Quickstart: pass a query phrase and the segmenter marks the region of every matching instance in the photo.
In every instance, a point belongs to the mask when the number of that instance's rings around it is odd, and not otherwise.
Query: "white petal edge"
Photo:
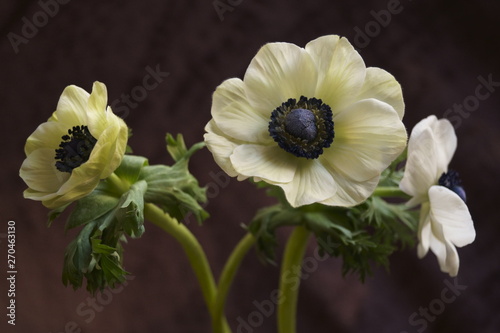
[[[362,182],[358,182],[348,178],[347,176],[336,173],[332,174],[332,175],[336,184],[336,190],[335,194],[327,199],[320,202],[320,203],[331,206],[351,207],[359,204],[363,202],[373,193],[379,182],[380,177],[378,175],[371,179]]]
[[[245,85],[243,81],[234,77],[225,81],[217,87],[213,95],[213,99],[211,111],[213,117],[218,127],[225,135],[230,136],[238,140],[254,143],[268,143],[272,140],[268,131],[268,125],[270,118],[271,110],[264,114],[257,109],[250,106],[246,98],[245,91]]]
[[[443,171],[439,166],[438,157],[439,152],[436,150],[434,136],[430,128],[421,128],[417,137],[413,136],[413,131],[410,137],[410,143],[408,147],[408,157],[405,166],[404,174],[399,186],[402,191],[414,197],[420,198],[417,202],[426,200],[429,188],[436,184]]]
[[[251,106],[258,109],[263,114],[267,114],[271,115],[272,111],[291,98],[299,99],[301,95],[309,98],[314,97],[317,80],[317,73],[315,65],[307,52],[302,48],[290,43],[270,43],[263,46],[252,60],[245,74],[244,79],[246,95]]]
[[[258,177],[265,181],[272,183],[287,183],[292,181],[296,172],[297,166],[297,158],[291,154],[286,152],[277,146],[266,146],[250,144],[243,144],[236,147],[230,157],[231,164],[237,173],[245,177]]]
[[[362,58],[346,38],[333,35],[326,35],[318,38],[308,43],[305,47],[306,51],[310,54],[318,71],[318,79],[317,86],[314,97],[321,99],[330,106],[334,114],[340,109],[350,104],[356,100],[365,79],[366,73],[366,67]]]
[[[80,87],[74,85],[70,85],[64,89],[60,97],[56,110],[53,114],[51,119],[53,118],[71,128],[72,126],[87,125],[88,122],[87,117],[88,103],[90,94]]]
[[[421,135],[427,136],[426,132],[431,131],[432,137],[433,145],[427,147],[427,150],[434,149],[436,158],[437,168],[439,170],[439,174],[446,171],[457,147],[457,138],[452,124],[446,119],[439,119],[439,121],[435,115],[430,115],[415,125],[411,132],[408,144],[408,152],[411,153],[417,146],[421,145]]]
[[[332,146],[326,149],[321,159],[329,164],[330,168],[346,175],[351,179],[359,182],[374,178],[386,169],[388,165],[402,153],[405,148],[407,140],[407,135],[405,127],[395,110],[389,104],[373,99],[365,99],[357,102],[345,109],[334,118],[335,137]]]
[[[374,98],[390,105],[395,109],[398,114],[400,119],[402,119],[404,115],[405,106],[403,98],[401,86],[394,76],[382,69],[374,67],[370,67],[366,69],[366,75],[365,80],[358,97],[360,99]]]
[[[313,160],[305,160],[298,163],[294,178],[291,182],[284,184],[276,184],[283,189],[286,197],[291,206],[296,207],[323,201],[324,200],[331,197],[337,190],[337,186],[331,174],[317,159]]]
[[[442,225],[444,238],[456,246],[461,247],[469,244],[473,242],[476,235],[472,218],[470,214],[467,206],[463,200],[455,193],[447,188],[442,186],[432,186],[429,190],[429,196],[431,208],[431,213],[430,211],[432,222]]]
[[[223,136],[222,132],[218,128],[212,119],[205,127],[206,134],[204,134],[204,140],[206,144],[208,149],[212,154],[216,163],[220,166],[222,170],[232,177],[236,177],[238,174],[235,170],[231,163],[230,158],[234,150],[238,146],[238,142],[234,142]]]
[[[60,172],[55,166],[55,151],[49,148],[43,148],[33,151],[24,161],[20,170],[20,176],[30,188],[36,191],[49,193],[58,191],[58,190],[69,178],[69,173]]]
[[[55,151],[59,146],[62,140],[62,136],[68,134],[67,132],[69,128],[64,124],[60,123],[56,121],[49,121],[39,125],[37,128],[28,138],[25,145],[25,152],[26,156],[27,156],[37,149],[45,148],[49,148],[53,150],[52,156],[55,157]]]

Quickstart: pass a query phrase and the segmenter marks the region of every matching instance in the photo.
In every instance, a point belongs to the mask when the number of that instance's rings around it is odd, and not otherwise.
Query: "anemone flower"
[[[346,39],[333,35],[321,37],[308,43],[304,48],[288,43],[270,43],[263,46],[252,60],[243,79],[233,78],[224,81],[214,92],[211,113],[213,117],[206,126],[205,141],[216,162],[227,174],[242,180],[252,177],[257,181],[262,181],[281,187],[289,203],[295,207],[318,202],[326,205],[339,206],[352,206],[363,202],[373,191],[377,185],[382,171],[405,149],[407,137],[406,130],[401,120],[404,113],[404,105],[400,84],[387,72],[378,68],[366,67],[360,55]]]
[[[419,242],[417,255],[421,258],[426,255],[429,249],[437,256],[441,270],[451,276],[457,276],[459,267],[459,259],[456,247],[461,247],[472,243],[475,238],[475,231],[472,219],[466,204],[466,197],[457,171],[447,169],[457,146],[457,139],[452,124],[446,119],[439,120],[432,115],[419,122],[412,130],[408,145],[408,158],[406,163],[404,175],[400,183],[401,190],[413,197],[408,203],[411,206],[421,204],[418,234]]]
[[[21,166],[20,175],[28,186],[24,193],[25,198],[41,201],[46,207],[54,209],[65,205],[83,197],[93,191],[101,179],[107,178],[120,164],[125,152],[129,130],[123,120],[115,115],[107,104],[107,89],[103,83],[95,82],[90,95],[83,89],[73,85],[65,88],[59,100],[56,111],[52,115],[47,122],[43,123],[28,137],[25,147],[26,158]]]

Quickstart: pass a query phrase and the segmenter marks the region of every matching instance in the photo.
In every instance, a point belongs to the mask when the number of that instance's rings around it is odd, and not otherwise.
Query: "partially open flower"
[[[37,128],[27,140],[25,147],[26,158],[21,166],[20,175],[29,188],[24,191],[25,198],[41,201],[46,207],[54,209],[74,201],[92,192],[101,179],[108,177],[120,164],[125,152],[129,130],[123,120],[115,115],[107,104],[107,89],[103,83],[95,82],[91,94],[74,85],[66,87],[59,100],[56,110],[48,120]]]
[[[303,48],[287,43],[271,43],[262,47],[249,65],[243,80],[236,78],[226,80],[217,88],[213,96],[212,113],[213,118],[206,126],[205,140],[216,161],[225,172],[242,180],[250,177],[281,187],[291,205],[295,207],[318,202],[323,204],[337,206],[353,206],[365,200],[377,186],[381,172],[405,149],[407,136],[403,122],[404,104],[400,86],[393,76],[380,68],[367,68],[359,54],[347,40],[334,35],[320,37],[310,42]]]
[[[448,170],[448,166],[457,147],[457,139],[453,127],[449,121],[445,119],[438,120],[435,116],[429,116],[421,121],[413,128],[408,145],[408,157],[403,178],[400,183],[401,190],[412,196],[409,205],[421,205],[418,235],[419,239],[418,254],[420,258],[426,255],[429,249],[437,256],[441,270],[453,276],[457,275],[459,267],[459,259],[456,247],[461,247],[469,244],[475,240],[475,232],[472,219],[465,201],[465,192],[461,185],[458,173],[453,170]]]

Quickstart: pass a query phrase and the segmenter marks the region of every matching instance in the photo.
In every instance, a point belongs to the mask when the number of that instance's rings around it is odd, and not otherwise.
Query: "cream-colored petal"
[[[108,99],[106,86],[102,83],[96,81],[93,86],[92,93],[90,94],[87,111],[88,126],[91,133],[97,140],[108,127],[118,126],[122,126],[123,120],[114,114],[111,108],[107,104],[107,99]]]
[[[28,188],[23,192],[23,196],[25,199],[29,199],[39,201],[47,201],[51,200],[56,197],[57,197],[57,194],[55,193],[40,192],[32,189]]]
[[[55,151],[48,148],[34,150],[24,161],[20,170],[20,176],[30,188],[36,191],[49,193],[57,191],[60,187],[69,177],[69,173],[59,171],[55,166]]]
[[[277,146],[266,146],[250,144],[244,144],[236,147],[229,159],[237,173],[247,177],[258,177],[266,181],[274,183],[287,183],[293,181],[296,170],[298,159],[291,154],[286,152]]]
[[[378,175],[371,179],[360,182],[351,179],[346,175],[340,174],[339,171],[332,173],[337,189],[334,195],[325,200],[321,201],[320,203],[331,206],[351,207],[359,204],[363,202],[373,193],[379,182],[380,177]]]
[[[441,174],[438,164],[437,153],[435,147],[435,143],[434,136],[430,128],[425,128],[420,131],[418,136],[413,136],[413,131],[410,137],[408,149],[408,156],[405,167],[404,175],[399,186],[401,190],[411,196],[421,198],[420,201],[425,200],[428,194],[428,190],[432,185],[436,184]]]
[[[359,94],[358,99],[374,98],[390,105],[395,109],[401,120],[404,115],[405,106],[402,94],[401,86],[396,80],[393,75],[382,69],[374,67],[370,67],[366,69],[366,75],[364,83]]]
[[[70,177],[59,189],[56,193],[63,198],[60,199],[69,202],[79,199],[93,191],[99,182],[100,178],[100,173],[102,169],[102,163],[92,163],[88,161],[79,167],[74,169],[73,170]]]
[[[407,134],[404,126],[395,110],[389,105],[374,99],[367,99],[355,103],[334,117],[334,126],[335,136],[332,146],[326,149],[321,157],[324,162],[329,164],[332,169],[337,170],[346,175],[351,179],[360,182],[374,178],[389,166],[392,161],[400,155],[406,146]]]
[[[238,175],[233,166],[230,160],[230,157],[235,149],[240,143],[234,142],[223,136],[223,133],[219,130],[217,126],[212,119],[205,127],[205,131],[207,132],[204,136],[204,140],[206,144],[208,149],[212,154],[216,163],[225,171],[229,176],[234,177]]]
[[[467,206],[463,200],[455,193],[447,188],[442,186],[432,186],[429,190],[429,196],[431,207],[431,218],[434,223],[439,223],[442,227],[444,238],[456,246],[461,247],[469,244],[473,242],[476,235],[473,222]]]
[[[89,158],[89,162],[95,163],[99,163],[102,165],[100,178],[102,179],[107,177],[118,168],[123,158],[126,148],[128,137],[128,130],[123,120],[117,117],[117,123],[106,128],[101,134]]]
[[[452,277],[458,276],[459,264],[460,263],[458,253],[455,246],[449,242],[445,242],[446,253],[445,262],[439,261],[441,271],[447,273]]]
[[[432,228],[430,216],[430,204],[428,201],[423,203],[420,210],[418,230],[418,236],[419,242],[417,252],[419,258],[423,258],[427,253],[430,247],[431,240],[432,236]]]
[[[236,139],[251,143],[271,143],[272,139],[269,134],[268,130],[268,126],[270,119],[270,111],[264,114],[257,109],[250,106],[246,98],[244,84],[240,79],[235,78],[224,81],[214,92],[211,113],[219,129],[226,135]]]
[[[71,85],[65,88],[58,102],[56,111],[54,112],[53,117],[70,128],[71,126],[87,125],[87,116],[89,93],[83,89],[73,85]]]
[[[337,186],[331,174],[317,159],[311,160],[307,160],[301,159],[297,165],[297,169],[294,177],[291,182],[283,184],[276,184],[283,189],[286,197],[291,206],[296,207],[323,201],[332,196],[337,190]]]
[[[447,119],[442,119],[438,120],[436,116],[432,115],[425,118],[415,125],[411,132],[410,138],[408,144],[408,149],[409,155],[413,150],[423,149],[428,151],[434,155],[436,168],[435,167],[436,176],[439,177],[442,173],[447,171],[448,165],[452,158],[457,146],[457,138],[452,125]],[[432,146],[428,141],[429,132],[430,132],[432,137]],[[424,140],[426,145],[422,148],[424,144]]]
[[[92,91],[89,97],[88,104],[89,109],[93,112],[98,111],[96,112],[101,112],[104,110],[106,110],[108,97],[107,94],[107,89],[106,85],[100,82],[96,81],[93,84]]]
[[[366,73],[366,67],[360,55],[353,47],[346,38],[340,38],[334,35],[329,35],[318,38],[308,43],[305,48],[312,58],[318,70],[318,82],[315,97],[321,99],[331,107],[334,115],[341,109],[350,104],[357,99],[364,82]]]
[[[445,238],[442,226],[434,221],[433,222],[431,217],[432,232],[431,236],[430,247],[431,251],[435,254],[438,260],[439,265],[442,272],[449,273],[452,277],[457,275],[459,267],[459,257],[457,251],[455,247],[450,241]]]
[[[453,126],[449,120],[444,118],[439,120],[433,124],[433,131],[439,158],[438,162],[441,169],[447,171],[448,166],[455,152],[457,147],[457,138]]]
[[[33,151],[43,148],[48,148],[53,149],[53,158],[55,155],[55,149],[57,149],[62,140],[62,136],[66,135],[69,128],[64,124],[60,123],[56,121],[51,121],[40,124],[37,128],[28,138],[25,145],[25,153],[28,157]]]
[[[244,79],[246,95],[251,106],[260,110],[261,113],[271,115],[272,111],[291,98],[297,99],[302,95],[309,98],[314,97],[317,81],[317,74],[315,65],[309,55],[304,49],[289,43],[270,43],[263,46],[252,60],[245,74]]]

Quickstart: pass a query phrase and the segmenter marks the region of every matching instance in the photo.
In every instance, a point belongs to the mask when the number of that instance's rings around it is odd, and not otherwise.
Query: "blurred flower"
[[[408,145],[408,157],[403,178],[400,184],[401,190],[412,196],[409,205],[421,205],[418,235],[419,239],[418,254],[420,258],[426,255],[430,247],[437,257],[441,270],[453,276],[457,276],[459,265],[459,259],[456,246],[461,247],[471,243],[475,238],[475,232],[472,219],[465,201],[465,192],[461,185],[458,173],[453,170],[448,170],[448,166],[457,147],[457,140],[452,124],[446,119],[439,120],[432,115],[419,122],[412,130]]]
[[[217,163],[226,173],[241,180],[252,177],[281,187],[291,205],[295,207],[317,202],[335,206],[353,206],[365,200],[377,186],[381,173],[405,148],[407,135],[401,119],[404,113],[404,104],[400,86],[393,76],[380,68],[367,68],[359,54],[347,40],[334,35],[321,37],[308,43],[304,49],[290,43],[271,43],[263,46],[250,63],[243,80],[236,78],[226,80],[217,88],[213,96],[212,113],[213,118],[206,126],[205,140]]]
[[[26,158],[21,166],[20,175],[29,188],[24,191],[25,198],[41,201],[46,207],[54,209],[74,201],[92,192],[101,179],[108,177],[119,166],[124,155],[128,136],[128,129],[123,120],[115,115],[107,104],[107,89],[103,83],[95,82],[91,94],[74,85],[66,87],[59,100],[56,110],[48,120],[37,128],[27,140],[25,147]]]

